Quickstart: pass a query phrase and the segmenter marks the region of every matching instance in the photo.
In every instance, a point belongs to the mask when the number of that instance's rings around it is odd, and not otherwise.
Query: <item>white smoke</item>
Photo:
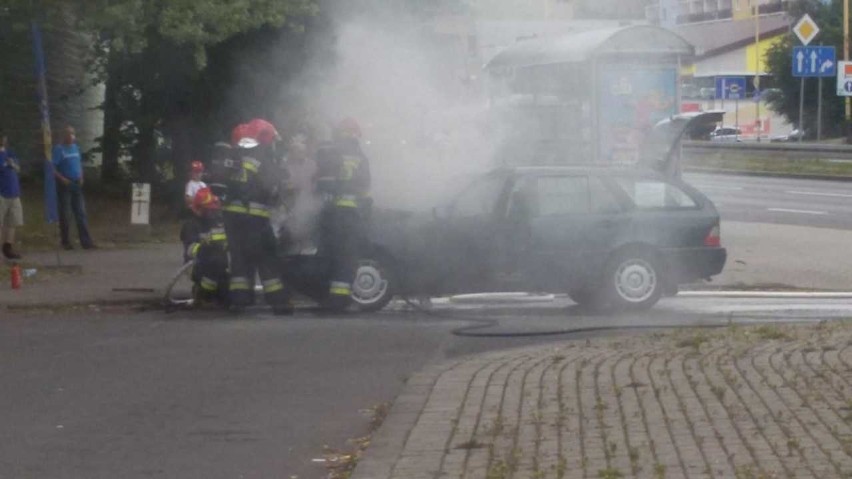
[[[362,145],[371,162],[373,181],[372,193],[378,207],[409,209],[425,209],[443,199],[451,187],[461,179],[491,168],[496,143],[488,138],[488,109],[480,94],[465,81],[466,71],[460,60],[465,53],[453,48],[452,42],[435,43],[407,18],[377,20],[373,19],[349,20],[337,28],[336,59],[332,69],[324,68],[322,76],[311,71],[311,84],[300,88],[308,112],[326,126],[341,117],[352,116],[358,120],[364,133]],[[471,73],[479,76],[478,68]]]

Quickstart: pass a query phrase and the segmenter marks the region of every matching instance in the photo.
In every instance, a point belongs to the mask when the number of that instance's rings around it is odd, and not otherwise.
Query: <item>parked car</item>
[[[715,87],[704,87],[699,89],[699,96],[701,99],[710,100],[715,99],[716,91]]]
[[[641,309],[653,306],[664,293],[676,293],[678,285],[714,276],[722,271],[727,255],[720,241],[720,217],[710,199],[675,176],[659,173],[670,169],[670,161],[689,121],[675,123],[658,137],[670,143],[644,149],[649,160],[636,168],[581,166],[500,168],[477,178],[443,204],[426,213],[376,212],[375,229],[365,285],[379,284],[386,293],[375,301],[385,301],[392,293],[435,295],[503,291],[534,291],[567,292],[575,302],[599,308]]]
[[[796,128],[787,134],[783,135],[773,136],[770,140],[770,142],[798,142],[806,137],[807,132]]]
[[[742,142],[742,132],[739,128],[723,126],[717,128],[712,132],[710,134],[710,140],[718,142]]]

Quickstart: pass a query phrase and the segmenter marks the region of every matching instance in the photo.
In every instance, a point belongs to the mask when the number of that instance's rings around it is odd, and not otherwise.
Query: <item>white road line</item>
[[[731,290],[727,291],[723,290],[717,291],[705,290],[703,291],[697,290],[695,291],[682,291],[678,293],[677,297],[720,297],[743,298],[777,298],[790,299],[794,298],[803,299],[852,299],[852,292],[824,292],[802,291],[747,291]]]
[[[799,191],[788,191],[785,193],[796,195],[808,195],[812,196],[833,197],[848,198],[852,198],[852,194],[828,193],[819,192]]]
[[[799,214],[820,215],[828,215],[828,213],[823,211],[799,210],[794,209],[772,208],[768,208],[767,210],[772,212],[789,213]]]
[[[693,182],[692,186],[700,190],[714,190],[737,191],[741,191],[745,188],[742,187],[726,186],[713,185],[701,184],[694,184]]]

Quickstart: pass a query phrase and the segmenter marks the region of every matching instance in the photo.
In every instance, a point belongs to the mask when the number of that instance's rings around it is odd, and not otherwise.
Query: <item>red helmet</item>
[[[239,124],[232,130],[231,137],[231,141],[232,145],[237,146],[250,147],[244,143],[243,145],[239,144],[244,140],[256,140],[252,135],[248,124]]]
[[[362,131],[359,124],[354,118],[350,117],[346,117],[338,123],[337,130],[342,134],[353,137],[358,138],[362,138]]]
[[[268,146],[280,140],[281,138],[275,127],[268,121],[261,119],[252,119],[247,125],[249,134],[262,145]]]
[[[215,195],[214,195],[209,187],[205,187],[198,190],[193,199],[192,208],[196,213],[200,213],[204,211],[217,211],[222,207],[219,198]]]
[[[191,161],[191,172],[194,173],[203,173],[205,169],[203,163],[200,161]]]

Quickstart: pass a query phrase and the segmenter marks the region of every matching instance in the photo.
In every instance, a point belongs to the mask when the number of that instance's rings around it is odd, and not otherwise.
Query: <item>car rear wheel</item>
[[[606,298],[612,307],[623,310],[638,310],[649,309],[658,302],[662,294],[665,284],[659,262],[654,254],[645,250],[628,250],[617,255],[610,261],[605,278],[605,284]]]
[[[395,284],[389,260],[381,255],[375,258],[363,259],[359,262],[355,277],[352,284],[352,300],[360,311],[369,312],[380,311],[393,299]]]

